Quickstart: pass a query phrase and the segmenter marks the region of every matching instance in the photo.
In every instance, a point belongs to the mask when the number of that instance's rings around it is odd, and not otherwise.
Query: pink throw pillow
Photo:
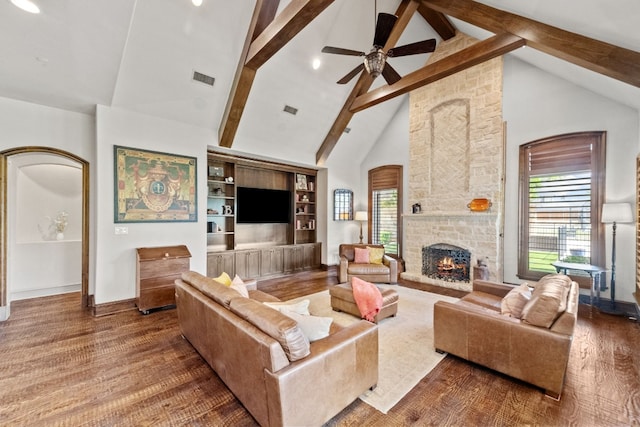
[[[359,263],[368,264],[369,262],[369,250],[365,248],[355,248],[355,254],[354,261],[355,263]]]

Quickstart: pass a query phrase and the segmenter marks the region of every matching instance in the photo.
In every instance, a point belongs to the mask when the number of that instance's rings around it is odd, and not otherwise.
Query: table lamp
[[[355,220],[360,222],[360,237],[359,235],[360,240],[359,243],[363,245],[363,230],[362,223],[368,221],[368,215],[367,211],[356,211],[355,216]]]
[[[605,203],[602,207],[602,213],[601,222],[607,224],[612,224],[612,247],[611,270],[610,289],[611,287],[611,311],[603,311],[612,314],[624,314],[622,313],[617,313],[615,305],[615,274],[616,252],[616,235],[617,223],[629,223],[633,221],[631,206],[629,203]]]

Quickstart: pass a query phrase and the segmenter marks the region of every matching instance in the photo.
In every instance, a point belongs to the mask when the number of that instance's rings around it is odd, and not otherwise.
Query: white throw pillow
[[[242,280],[238,275],[235,275],[235,276],[231,283],[229,287],[235,290],[243,296],[248,298],[249,296],[248,290],[246,286]]]
[[[524,283],[519,286],[510,290],[508,294],[501,300],[501,314],[520,319],[523,309],[530,299],[532,294],[527,283]]]
[[[333,319],[330,317],[322,317],[310,315],[302,315],[282,308],[281,312],[297,322],[298,326],[309,341],[312,342],[324,338],[328,336]]]
[[[302,315],[310,315],[308,308],[310,303],[308,299],[303,300],[296,303],[280,302],[264,302],[265,305],[272,308],[280,311],[284,310],[288,310]]]

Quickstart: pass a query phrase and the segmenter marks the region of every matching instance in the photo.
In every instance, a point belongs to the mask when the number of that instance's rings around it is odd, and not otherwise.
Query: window
[[[558,261],[604,265],[604,234],[600,219],[600,207],[604,198],[605,132],[588,132],[563,135],[528,143],[520,147],[520,178],[521,215],[518,276],[524,279],[536,280],[546,274],[556,272],[551,263]],[[578,281],[589,284],[587,279]]]
[[[378,167],[369,171],[369,202],[368,211],[370,222],[368,241],[374,244],[382,244],[385,248],[385,253],[401,256],[402,252],[402,225],[401,221],[402,199],[402,166],[396,165]]]
[[[343,189],[335,189],[334,192],[334,221],[348,221],[353,220],[353,193],[351,190]]]

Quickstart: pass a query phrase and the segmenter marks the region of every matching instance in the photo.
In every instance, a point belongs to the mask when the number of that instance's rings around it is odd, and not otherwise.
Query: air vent
[[[344,131],[342,132],[346,133],[349,133],[351,129],[349,127],[345,127]]]
[[[290,106],[289,105],[285,105],[284,110],[282,110],[293,115],[296,115],[298,111],[298,109]]]
[[[215,78],[196,71],[194,71],[193,74],[193,80],[196,81],[203,83],[210,86],[214,86]]]

